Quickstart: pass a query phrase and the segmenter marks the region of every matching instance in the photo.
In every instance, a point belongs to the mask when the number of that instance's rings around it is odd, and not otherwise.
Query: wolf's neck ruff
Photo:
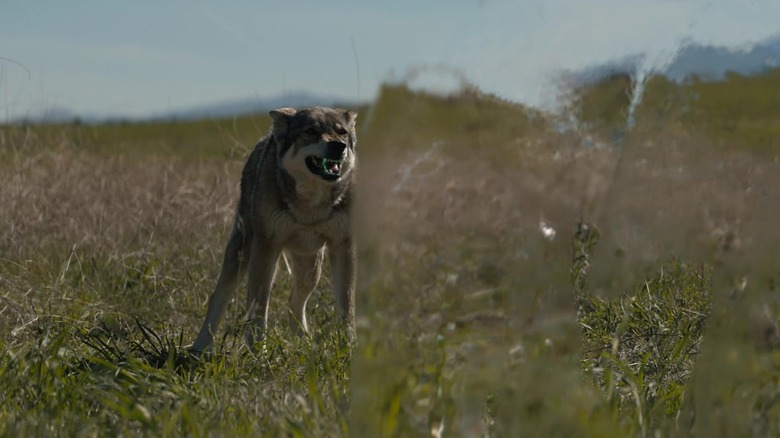
[[[341,204],[349,188],[350,184],[346,180],[340,183],[326,184],[314,178],[307,179],[302,181],[296,179],[282,168],[278,168],[277,184],[286,210],[302,223],[313,224],[328,220],[335,208]]]

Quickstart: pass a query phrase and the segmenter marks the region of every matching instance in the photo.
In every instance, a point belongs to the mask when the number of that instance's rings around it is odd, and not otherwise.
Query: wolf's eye
[[[317,130],[313,128],[309,128],[305,130],[305,133],[308,135],[317,135]]]
[[[339,128],[336,128],[336,133],[341,136],[343,136],[347,134],[347,130],[341,127],[337,127]]]

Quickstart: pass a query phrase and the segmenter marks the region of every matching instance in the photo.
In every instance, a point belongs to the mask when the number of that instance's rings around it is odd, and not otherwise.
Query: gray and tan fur
[[[294,285],[289,299],[290,323],[293,331],[301,335],[308,330],[305,312],[306,302],[319,280],[326,248],[330,259],[333,288],[337,309],[347,323],[351,325],[354,315],[353,299],[356,274],[356,251],[350,227],[350,209],[357,162],[356,156],[355,111],[314,107],[299,110],[281,108],[270,112],[273,122],[271,132],[256,145],[243,169],[239,201],[234,226],[226,247],[222,269],[214,291],[209,299],[205,320],[191,350],[200,351],[210,348],[227,304],[234,294],[240,280],[247,276],[247,322],[246,341],[251,346],[262,337],[267,327],[269,298],[278,259],[284,250],[290,262]]]

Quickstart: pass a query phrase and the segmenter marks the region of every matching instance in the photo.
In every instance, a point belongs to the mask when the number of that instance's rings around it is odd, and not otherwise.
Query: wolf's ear
[[[290,118],[296,114],[296,110],[292,108],[281,108],[270,111],[269,114],[273,120],[272,132],[275,139],[280,142],[283,142],[289,127]]]
[[[294,115],[297,111],[293,108],[286,107],[282,108],[275,109],[270,111],[269,114],[276,123],[283,120],[287,120]]]
[[[343,114],[346,120],[349,125],[354,125],[356,119],[358,115],[358,113],[354,111],[348,110],[343,110]]]

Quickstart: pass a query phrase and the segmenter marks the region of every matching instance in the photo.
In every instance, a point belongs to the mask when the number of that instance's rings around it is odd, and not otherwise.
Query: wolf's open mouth
[[[341,168],[343,163],[343,159],[333,159],[310,156],[305,159],[306,165],[311,172],[327,180],[337,180],[341,175]]]

